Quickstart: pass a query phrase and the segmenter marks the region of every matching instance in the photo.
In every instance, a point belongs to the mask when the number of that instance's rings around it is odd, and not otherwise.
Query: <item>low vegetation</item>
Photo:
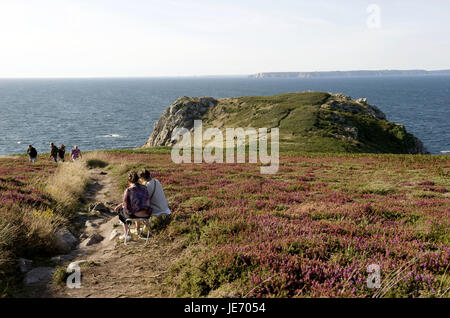
[[[176,263],[168,269],[164,286],[171,286],[171,296],[217,297],[230,296],[253,297],[448,297],[450,285],[449,265],[450,253],[449,245],[450,159],[444,156],[301,153],[285,153],[281,155],[279,172],[274,175],[261,175],[258,164],[173,164],[166,148],[103,151],[86,155],[85,162],[108,163],[104,166],[124,190],[127,171],[147,168],[163,185],[173,213],[171,217],[155,223],[153,232],[169,241],[184,242]],[[57,227],[70,225],[70,210],[74,207],[87,181],[87,167],[82,164],[55,164],[42,160],[33,165],[23,157],[0,159],[0,274],[1,292],[7,292],[18,272],[16,258],[52,256],[52,236]],[[381,289],[367,288],[367,266],[377,264],[381,269]],[[140,248],[127,251],[148,258],[151,249]],[[55,282],[61,281],[66,275],[62,269],[55,274]],[[60,190],[52,189],[48,182],[58,184]],[[77,186],[71,184],[75,177]]]
[[[72,226],[73,212],[79,205],[79,200],[89,180],[89,175],[84,163],[61,163],[57,165],[41,157],[36,164],[29,163],[25,157],[21,156],[7,158],[0,158],[0,296],[10,295],[13,286],[17,285],[22,277],[19,273],[17,259],[21,257],[28,258],[41,258],[52,255],[56,252],[55,243],[55,233],[58,228]]]
[[[88,160],[87,162],[79,161],[74,163],[70,162],[60,164],[55,173],[49,177],[45,190],[51,197],[55,199],[58,205],[57,209],[66,213],[73,213],[80,204],[79,199],[82,195],[88,182],[89,182],[90,176],[88,169],[86,169],[86,164],[94,164]],[[99,165],[97,161],[95,165]]]
[[[280,150],[285,151],[356,153],[416,153],[421,146],[417,138],[407,132],[404,126],[396,124],[385,119],[381,111],[369,105],[365,102],[357,102],[344,95],[334,95],[324,92],[301,92],[267,96],[254,96],[220,99],[218,105],[211,108],[204,117],[205,127],[236,127],[273,128],[278,127],[280,131]]]
[[[256,164],[173,164],[167,154],[120,150],[107,153],[108,168],[125,189],[125,176],[128,171],[147,167],[163,184],[173,212],[171,223],[157,231],[169,240],[183,238],[185,248],[178,263],[171,268],[166,283],[176,287],[174,296],[302,297],[447,297],[450,285],[448,269],[449,250],[449,158],[435,156],[295,153],[281,156],[280,172],[274,175],[261,175]],[[367,288],[367,268],[372,263],[381,267],[382,289]]]

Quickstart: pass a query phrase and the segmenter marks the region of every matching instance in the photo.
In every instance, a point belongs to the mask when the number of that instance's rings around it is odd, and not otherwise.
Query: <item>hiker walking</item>
[[[64,162],[65,160],[64,161],[65,153],[65,145],[63,144],[62,143],[59,149],[58,153],[60,160],[60,161]]]
[[[82,158],[82,155],[80,149],[79,150],[78,146],[74,146],[74,147],[71,152],[71,157],[72,161],[76,161],[78,158]]]
[[[50,145],[51,148],[50,153],[49,159],[51,159],[51,157],[56,164],[58,156],[58,152],[59,152],[57,147],[55,146],[53,142],[51,142]]]
[[[37,156],[38,154],[36,149],[31,145],[29,145],[28,148],[27,153],[29,156],[29,161],[34,163],[37,162]]]

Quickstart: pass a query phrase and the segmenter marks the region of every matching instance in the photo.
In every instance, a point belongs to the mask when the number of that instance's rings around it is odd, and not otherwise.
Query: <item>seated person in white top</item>
[[[146,185],[149,193],[150,202],[150,206],[152,211],[152,216],[158,216],[164,214],[169,214],[171,213],[168,202],[164,193],[161,183],[156,179],[152,179],[150,173],[147,169],[140,170],[139,176],[144,185]]]

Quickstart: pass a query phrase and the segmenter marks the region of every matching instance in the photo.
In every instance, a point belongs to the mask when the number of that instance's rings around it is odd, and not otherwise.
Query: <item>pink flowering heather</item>
[[[175,270],[181,279],[172,282],[179,284],[180,295],[204,296],[225,286],[232,286],[237,296],[260,297],[417,297],[448,296],[449,235],[450,221],[449,173],[450,161],[447,157],[395,155],[331,155],[309,154],[282,156],[279,172],[274,175],[261,175],[257,164],[173,164],[167,154],[111,154],[111,162],[128,164],[130,169],[145,167],[150,169],[165,187],[174,215],[173,221],[165,231],[167,235],[183,235],[189,248],[200,251],[191,259],[184,259]],[[381,269],[381,289],[367,288],[367,266],[376,263]],[[118,174],[123,178],[125,170]]]

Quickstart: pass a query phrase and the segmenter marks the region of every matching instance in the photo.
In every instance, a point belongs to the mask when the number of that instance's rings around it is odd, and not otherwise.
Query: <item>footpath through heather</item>
[[[28,284],[20,296],[27,297],[73,297],[77,298],[96,297],[168,297],[173,295],[173,289],[164,283],[169,267],[177,260],[182,249],[182,241],[169,241],[155,231],[151,232],[149,243],[145,246],[145,241],[135,237],[126,247],[118,237],[124,233],[117,216],[113,211],[113,207],[120,202],[120,193],[114,180],[108,172],[97,169],[91,169],[91,181],[82,200],[90,207],[88,211],[79,211],[76,219],[80,226],[79,243],[75,249],[68,254],[53,257],[47,266],[35,268],[26,275],[25,282],[33,272],[38,276],[34,283]],[[58,270],[63,272],[72,264],[77,264],[81,271],[81,288],[69,288],[64,281],[53,278]]]

